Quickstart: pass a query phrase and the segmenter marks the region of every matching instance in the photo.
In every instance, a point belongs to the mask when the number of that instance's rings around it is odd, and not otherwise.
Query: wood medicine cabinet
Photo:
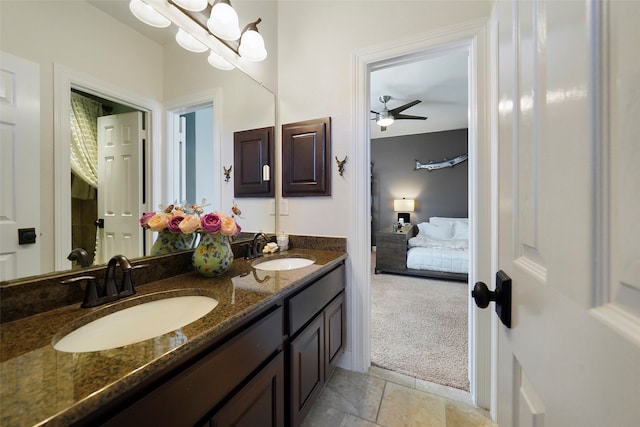
[[[272,172],[274,161],[274,126],[257,129],[234,132],[234,196],[238,198],[245,197],[274,197],[275,191]]]
[[[283,197],[318,196],[331,196],[331,118],[326,118],[318,119],[282,125],[282,152],[283,183],[282,192]]]

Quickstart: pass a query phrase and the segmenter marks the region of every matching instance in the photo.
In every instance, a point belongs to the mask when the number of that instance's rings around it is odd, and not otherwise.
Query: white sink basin
[[[78,328],[66,335],[54,345],[54,349],[65,352],[86,352],[106,350],[120,347],[153,338],[175,330],[195,321],[213,310],[219,304],[216,299],[204,296],[179,296],[148,302],[121,310],[102,317]]]
[[[283,270],[290,270],[304,267],[312,264],[315,262],[311,259],[299,257],[283,257],[264,261],[253,264],[253,267],[260,270],[278,271]]]

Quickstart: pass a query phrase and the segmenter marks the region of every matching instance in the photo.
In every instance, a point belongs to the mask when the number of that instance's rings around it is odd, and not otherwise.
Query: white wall
[[[390,41],[489,16],[491,7],[491,1],[330,1],[316,0],[304,1],[282,0],[278,2],[278,100],[279,123],[288,123],[328,116],[332,117],[332,197],[289,198],[289,216],[279,216],[278,229],[289,233],[331,236],[347,236],[349,232],[352,200],[350,192],[351,181],[350,164],[358,159],[348,159],[343,177],[338,176],[335,155],[342,160],[350,151],[351,144],[362,143],[353,140],[352,101],[352,56],[357,51]]]

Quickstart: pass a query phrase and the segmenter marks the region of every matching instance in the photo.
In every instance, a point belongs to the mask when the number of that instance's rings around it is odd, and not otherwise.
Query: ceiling
[[[417,99],[422,102],[402,112],[404,114],[426,116],[428,120],[397,120],[384,131],[372,120],[371,139],[467,128],[468,124],[468,50],[459,50],[391,66],[370,72],[370,110],[381,111],[384,107],[378,98],[384,94],[392,97],[386,104],[390,110]]]
[[[378,99],[383,95],[392,96],[387,105],[389,110],[417,99],[422,102],[404,111],[404,114],[427,116],[428,120],[398,120],[382,132],[372,119],[371,124],[371,138],[381,138],[468,128],[468,51],[461,50],[398,63],[372,71],[370,81],[370,110],[381,111],[384,105]],[[174,42],[174,32],[166,28],[155,28],[138,21],[129,10],[129,0],[85,0],[89,3],[151,39],[163,45]]]

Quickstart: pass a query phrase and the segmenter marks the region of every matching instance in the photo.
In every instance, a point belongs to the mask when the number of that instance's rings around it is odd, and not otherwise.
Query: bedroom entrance
[[[466,159],[454,165],[441,162],[468,156],[469,133],[468,128],[469,48],[456,48],[436,53],[423,53],[420,58],[392,59],[393,64],[370,70],[370,101],[373,118],[370,131],[371,181],[371,236],[372,250],[370,290],[371,298],[371,364],[421,380],[469,391],[468,360],[468,306],[467,277],[469,270],[469,168]],[[395,121],[382,127],[377,121],[384,112],[378,109],[382,100]],[[404,219],[404,226],[398,224],[399,217]],[[420,165],[430,165],[429,170]]]

